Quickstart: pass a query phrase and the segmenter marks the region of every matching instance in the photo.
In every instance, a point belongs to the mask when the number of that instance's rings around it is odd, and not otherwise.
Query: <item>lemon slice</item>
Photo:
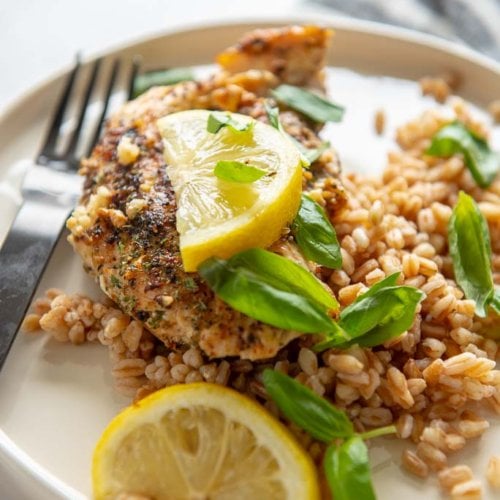
[[[107,427],[96,448],[93,461],[93,479],[95,500],[114,499],[121,494],[143,496],[157,500],[234,500],[319,499],[319,490],[315,467],[310,458],[281,424],[256,403],[231,389],[208,383],[197,383],[170,387],[159,391],[123,411]]]
[[[229,127],[224,127],[214,134],[207,131],[207,122],[211,112],[206,110],[191,110],[172,114],[160,119],[157,123],[164,142],[164,154],[167,165],[167,172],[175,192],[177,204],[177,229],[180,235],[180,249],[185,271],[195,271],[200,263],[212,256],[227,258],[240,251],[254,247],[266,248],[279,238],[284,227],[291,222],[299,207],[302,181],[300,156],[297,149],[286,136],[274,128],[244,115],[232,113],[230,117],[242,124],[254,123],[249,131],[239,132]],[[239,183],[222,180],[215,176],[214,169],[218,161],[235,161],[249,164],[267,172],[264,176],[252,183]]]

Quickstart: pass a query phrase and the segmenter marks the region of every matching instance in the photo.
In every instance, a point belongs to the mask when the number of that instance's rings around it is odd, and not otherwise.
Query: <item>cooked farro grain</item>
[[[423,478],[427,477],[429,473],[429,469],[427,464],[414,452],[408,449],[403,452],[402,459],[402,463],[405,468],[410,472],[415,475]]]
[[[488,109],[489,112],[493,119],[496,123],[500,123],[500,99],[493,101],[489,104]]]
[[[107,300],[93,301],[80,295],[67,295],[53,288],[33,304],[33,313],[27,316],[23,326],[28,332],[41,328],[59,341],[76,343],[97,341],[108,347],[117,390],[137,400],[164,386],[202,381],[228,385],[260,402],[274,415],[279,415],[276,405],[269,400],[260,378],[265,367],[272,367],[295,378],[346,411],[358,430],[395,423],[400,438],[409,440],[417,446],[402,453],[402,464],[410,473],[427,478],[430,469],[439,471],[440,484],[456,498],[478,498],[480,487],[466,466],[447,467],[447,455],[463,448],[468,440],[482,435],[489,427],[489,421],[467,410],[470,404],[487,404],[500,414],[500,372],[494,368],[499,346],[496,341],[485,337],[484,332],[500,328],[500,319],[492,315],[484,319],[474,317],[475,303],[465,298],[455,281],[447,247],[447,222],[460,189],[468,191],[477,201],[488,222],[493,250],[492,261],[495,283],[500,285],[500,180],[496,180],[488,190],[477,189],[460,156],[444,159],[427,157],[423,154],[433,134],[451,119],[431,111],[398,129],[396,137],[402,150],[389,153],[387,166],[381,178],[371,178],[354,173],[345,174],[343,181],[349,196],[346,209],[329,214],[341,242],[342,269],[319,275],[337,296],[342,307],[349,305],[370,286],[397,270],[403,273],[398,282],[418,287],[427,294],[411,328],[398,338],[372,349],[353,347],[346,350],[331,349],[319,355],[311,350],[311,338],[304,336],[284,348],[274,359],[262,362],[234,359],[209,360],[197,346],[172,351],[163,345],[137,321],[131,319]],[[470,116],[462,101],[455,101],[455,116],[481,136],[486,136],[485,128]],[[324,448],[291,424],[291,429],[319,465]],[[498,485],[500,457],[493,457],[486,474],[492,485]],[[445,98],[446,88],[440,84],[438,97]],[[435,83],[427,82],[427,92]]]
[[[336,371],[342,373],[354,375],[358,374],[362,372],[364,367],[363,363],[353,356],[349,354],[334,354],[332,353],[327,356],[327,362],[330,367]]]
[[[429,95],[433,97],[437,100],[435,101],[444,103],[451,93],[451,89],[447,82],[444,78],[438,77],[431,77],[427,76],[420,79],[420,89],[423,95]]]
[[[374,119],[374,126],[375,130],[378,135],[382,135],[384,133],[386,122],[386,117],[384,109],[380,109],[375,112]]]
[[[464,437],[464,438],[469,439],[481,436],[490,426],[489,422],[483,419],[476,420],[462,419],[456,425],[458,433]]]
[[[472,479],[467,481],[456,484],[451,490],[451,496],[452,500],[480,500],[482,495],[482,490],[481,483],[477,480]]]
[[[500,489],[500,456],[497,455],[490,457],[487,468],[486,476],[489,483],[492,488]]]
[[[434,446],[426,442],[422,441],[417,446],[416,450],[417,456],[423,460],[432,470],[438,471],[446,467],[447,463],[447,458],[446,454]]]
[[[31,313],[26,315],[20,328],[26,332],[35,332],[40,330],[40,315],[35,313]]]
[[[444,469],[438,473],[438,477],[440,485],[442,489],[449,493],[456,485],[473,479],[473,475],[471,470],[468,466],[464,465],[460,465],[451,467]]]

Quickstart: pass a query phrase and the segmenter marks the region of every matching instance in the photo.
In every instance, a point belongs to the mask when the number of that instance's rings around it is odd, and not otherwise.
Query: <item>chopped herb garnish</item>
[[[191,291],[197,291],[199,288],[197,284],[193,278],[192,277],[188,277],[183,280],[183,284],[185,288]]]
[[[214,169],[214,173],[216,177],[224,181],[240,183],[252,183],[264,176],[267,172],[257,167],[237,161],[218,161]]]
[[[121,283],[119,279],[114,275],[110,275],[110,279],[112,286],[117,288],[121,288]]]
[[[364,440],[396,432],[394,425],[376,429],[360,434],[355,433],[353,426],[347,414],[297,381],[286,375],[270,369],[265,369],[263,375],[263,381],[267,392],[287,419],[307,432],[314,438],[329,444],[323,464],[325,474],[330,488],[335,499],[346,500],[372,500],[376,498],[372,484],[368,453]]]
[[[192,70],[189,68],[172,68],[170,69],[147,72],[137,76],[134,81],[133,98],[137,97],[151,88],[155,86],[159,86],[172,85],[183,81],[194,80],[194,76]]]
[[[147,320],[148,325],[152,328],[157,328],[162,320],[163,320],[164,315],[164,311],[159,311],[157,310],[152,313],[151,317]]]
[[[203,311],[201,312],[208,310],[208,308],[206,304],[202,300],[198,300],[197,304],[196,305],[196,309],[197,307],[198,311]]]
[[[233,115],[229,113],[217,112],[212,112],[209,116],[207,123],[207,131],[213,134],[218,133],[222,128],[227,127],[234,132],[246,132],[252,130],[255,122],[253,121],[243,121],[236,119]]]
[[[466,165],[475,181],[480,187],[485,188],[491,184],[497,175],[500,169],[500,154],[491,150],[485,140],[479,137],[470,130],[462,123],[462,122],[456,121],[441,128],[433,137],[430,147],[427,149],[426,154],[433,156],[448,157],[458,153],[462,153]]]
[[[344,348],[356,344],[366,347],[370,347],[378,345],[405,332],[413,323],[418,304],[423,300],[425,294],[416,288],[409,286],[397,286],[396,282],[400,273],[394,273],[373,286],[342,311],[340,315],[339,326],[349,337],[348,341],[344,342],[338,337],[326,340],[316,345],[315,350],[320,351],[334,346]]]
[[[133,296],[128,296],[128,295],[123,298],[123,301],[125,305],[125,306],[128,310],[129,311],[133,311],[134,307],[135,309],[136,302],[136,298]]]
[[[315,276],[302,267],[288,259],[262,249],[249,249],[233,256],[229,259],[211,258],[201,264],[198,271],[219,297],[235,309],[253,318],[276,327],[306,333],[340,332],[337,326],[330,316],[331,311],[338,309],[338,303]]]
[[[339,269],[342,265],[342,259],[339,242],[338,242],[335,230],[326,215],[322,207],[306,195],[302,195],[301,204],[297,215],[292,224],[291,229],[296,241],[306,258],[326,267],[334,269]]]
[[[495,292],[491,268],[491,247],[487,222],[472,197],[460,191],[457,203],[453,210],[448,227],[448,233],[449,251],[453,261],[455,279],[464,292],[466,297],[476,302],[476,314],[481,317],[486,316],[486,308],[489,303],[495,310]]]
[[[323,97],[306,89],[286,84],[279,86],[271,91],[272,95],[280,102],[293,109],[303,114],[312,120],[319,123],[332,122],[336,122],[341,121],[344,111],[343,107],[330,101]]]

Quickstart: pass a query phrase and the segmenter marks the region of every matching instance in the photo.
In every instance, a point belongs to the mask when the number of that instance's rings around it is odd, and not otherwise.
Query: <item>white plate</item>
[[[90,495],[90,461],[94,445],[107,423],[129,401],[113,391],[106,349],[96,345],[75,346],[58,344],[44,336],[21,335],[16,340],[0,378],[0,464],[4,470],[9,469],[27,498],[84,498]],[[329,125],[324,132],[339,151],[346,167],[376,173],[382,168],[387,150],[394,146],[392,139],[395,126],[415,116],[422,110],[437,105],[430,99],[420,97],[418,87],[412,80],[450,70],[458,71],[464,79],[460,94],[477,105],[476,112],[488,120],[481,108],[500,95],[500,65],[466,49],[429,37],[406,31],[363,22],[328,19],[323,15],[321,19],[307,19],[334,26],[336,33],[328,63],[337,67],[329,72],[329,92],[335,100],[348,106],[343,124]],[[4,214],[0,223],[0,239],[5,235],[20,198],[15,192],[22,167],[21,159],[34,157],[64,75],[58,75],[15,102],[0,118],[0,213]],[[137,54],[142,54],[145,68],[209,64],[218,50],[235,42],[242,33],[257,26],[271,25],[268,21],[208,26],[167,34],[135,43],[104,54],[110,56],[120,55],[124,61]],[[402,444],[393,439],[380,439],[371,450],[375,483],[380,499],[394,498],[398,495],[408,498],[439,498],[435,478],[424,482],[411,478],[399,467]],[[41,291],[51,286],[96,295],[97,286],[83,273],[80,262],[65,241],[60,241],[40,286]],[[500,453],[500,427],[497,421],[484,438],[468,446],[464,452],[453,457],[450,462],[468,462],[481,479],[489,456]],[[387,113],[388,129],[382,138],[373,135],[373,114],[380,107]],[[500,149],[500,131],[497,126],[492,138]],[[0,497],[9,499],[9,492],[0,488]],[[288,24],[291,19],[281,19],[272,25]],[[488,490],[484,498],[493,498],[493,493]]]

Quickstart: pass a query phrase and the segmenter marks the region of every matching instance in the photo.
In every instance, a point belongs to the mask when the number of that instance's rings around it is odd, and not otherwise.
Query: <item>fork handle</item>
[[[70,210],[67,206],[57,205],[52,206],[38,201],[26,200],[19,210],[0,251],[0,370],[1,370],[42,275],[69,214]]]

